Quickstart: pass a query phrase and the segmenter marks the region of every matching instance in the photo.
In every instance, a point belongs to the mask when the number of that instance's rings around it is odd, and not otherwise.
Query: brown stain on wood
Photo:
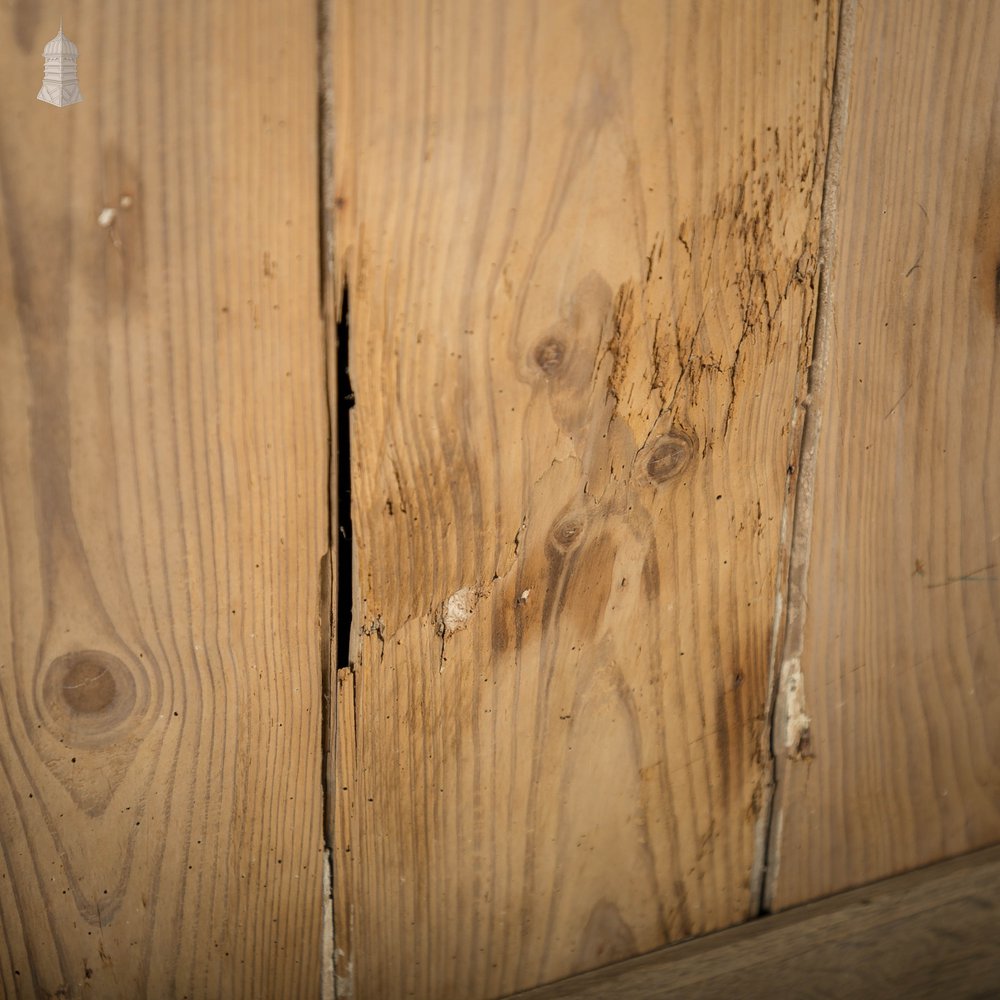
[[[38,60],[38,73],[42,70],[42,42],[40,42],[39,29],[42,11],[39,4],[31,0],[15,0],[13,5],[14,15],[14,35],[18,46],[22,53],[29,53],[35,55]],[[53,24],[51,34],[46,35],[46,40],[56,34],[58,24]]]
[[[623,920],[617,907],[609,901],[603,900],[595,905],[586,923],[578,948],[577,964],[583,969],[588,969],[598,965],[606,965],[632,956],[636,953],[637,947],[633,933]]]

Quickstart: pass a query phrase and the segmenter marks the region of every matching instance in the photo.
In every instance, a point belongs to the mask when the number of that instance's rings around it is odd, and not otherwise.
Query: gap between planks
[[[811,353],[805,378],[805,398],[796,404],[793,421],[803,414],[798,460],[791,474],[795,482],[783,514],[782,540],[784,544],[791,516],[787,574],[777,587],[768,692],[769,721],[765,728],[771,775],[757,832],[751,880],[751,898],[757,901],[752,917],[769,914],[773,888],[780,866],[781,822],[774,817],[779,777],[778,760],[783,754],[798,760],[809,755],[809,720],[802,691],[801,660],[806,608],[818,448],[834,318],[832,294],[838,225],[838,200],[843,143],[849,107],[857,0],[840,0],[820,225],[817,305]]]
[[[333,692],[335,671],[333,658],[339,633],[335,610],[339,606],[338,541],[338,477],[337,456],[339,425],[337,417],[336,370],[337,351],[330,348],[336,336],[336,305],[333,292],[333,141],[332,48],[331,44],[332,0],[316,0],[317,71],[317,134],[318,214],[320,311],[322,317],[327,419],[327,548],[320,570],[320,615],[322,724],[322,827],[324,846],[323,918],[321,924],[321,1000],[334,1000],[336,994],[334,973],[333,844],[333,808],[335,705]]]

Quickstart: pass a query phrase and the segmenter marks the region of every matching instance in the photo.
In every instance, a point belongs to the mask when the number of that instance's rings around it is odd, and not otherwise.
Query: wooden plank
[[[755,843],[769,788],[765,725],[775,593],[783,576],[780,526],[798,444],[797,403],[810,343],[835,13],[826,3],[422,3],[345,1],[334,6],[336,263],[350,299],[355,616],[350,663],[339,663],[335,923],[340,994],[362,997],[493,997],[747,919],[756,906]]]
[[[199,0],[142,4],[106,0],[63,8],[66,32],[78,46],[83,104],[61,110],[35,101],[43,45],[59,27],[56,4],[3,4],[0,124],[0,610],[0,992],[7,996],[315,997],[319,989],[322,859],[320,616],[320,560],[327,547],[327,432],[323,338],[319,312],[315,2],[303,0],[277,5]],[[104,207],[117,211],[107,228],[97,222]]]
[[[1000,841],[1000,435],[1000,322],[998,172],[1000,165],[1000,20],[995,2],[862,4],[857,11],[842,154],[825,374],[812,398],[820,425],[811,516],[811,547],[803,591],[793,597],[794,621],[785,655],[787,683],[779,696],[779,777],[769,867],[768,900],[777,909]]]
[[[713,1000],[721,996],[738,996],[747,1000],[770,1000],[776,995],[800,998],[926,998],[946,997],[958,999],[998,995],[1000,984],[1000,849],[991,849],[800,907],[713,935],[518,995],[523,1000],[615,1000],[650,1000],[667,996],[681,1000]]]

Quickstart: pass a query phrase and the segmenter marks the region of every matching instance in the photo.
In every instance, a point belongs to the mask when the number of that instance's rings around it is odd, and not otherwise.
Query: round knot
[[[106,710],[114,700],[117,692],[117,684],[114,676],[107,664],[98,659],[75,659],[68,664],[64,672],[61,683],[61,694],[68,707],[73,711],[85,714],[92,714]]]
[[[116,738],[123,726],[131,721],[141,695],[135,674],[120,658],[106,652],[94,650],[78,650],[58,657],[49,663],[42,680],[43,709],[51,725],[67,740],[76,743],[103,743]],[[148,694],[143,683],[143,702]]]
[[[652,481],[661,483],[682,473],[687,466],[695,450],[694,440],[686,433],[678,430],[673,430],[654,446],[646,464],[647,473]]]
[[[554,337],[550,336],[541,341],[535,348],[533,355],[536,364],[546,376],[553,376],[563,367],[566,354],[566,346],[564,342]]]
[[[556,546],[562,549],[568,549],[574,544],[581,534],[584,526],[582,521],[576,516],[570,515],[559,521],[552,530],[552,539]]]

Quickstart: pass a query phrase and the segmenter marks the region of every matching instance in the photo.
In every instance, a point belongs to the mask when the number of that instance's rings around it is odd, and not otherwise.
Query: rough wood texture
[[[899,998],[981,998],[1000,994],[1000,850],[993,849],[899,877],[740,927],[519,995],[522,1000],[651,1000],[668,996],[677,1000],[713,1000],[734,995],[749,1000],[772,1000],[775,996],[848,1000],[895,1000]]]
[[[335,919],[339,991],[363,998],[496,996],[743,920],[754,910],[755,837],[769,779],[764,728],[775,593],[783,576],[780,527],[798,445],[797,405],[813,324],[815,264],[835,18],[824,3],[428,3],[345,1],[334,5],[337,267],[350,292],[356,615],[350,664],[339,663]]]
[[[841,164],[824,388],[813,401],[821,422],[815,470],[810,557],[804,592],[794,597],[786,660],[798,684],[788,713],[788,686],[780,694],[778,718],[792,715],[794,732],[777,732],[779,774],[767,889],[771,907],[785,907],[1000,840],[1000,280],[1000,19],[996,3],[927,3],[860,4],[857,13]]]
[[[307,997],[318,993],[321,919],[320,561],[327,544],[327,421],[318,282],[315,4],[308,0],[279,5],[204,0],[140,4],[108,1],[63,7],[66,31],[78,45],[83,104],[62,110],[35,101],[44,43],[58,28],[60,9],[51,3],[4,4],[0,10],[0,372],[0,992],[9,997]],[[118,210],[113,225],[97,224],[104,207]]]

